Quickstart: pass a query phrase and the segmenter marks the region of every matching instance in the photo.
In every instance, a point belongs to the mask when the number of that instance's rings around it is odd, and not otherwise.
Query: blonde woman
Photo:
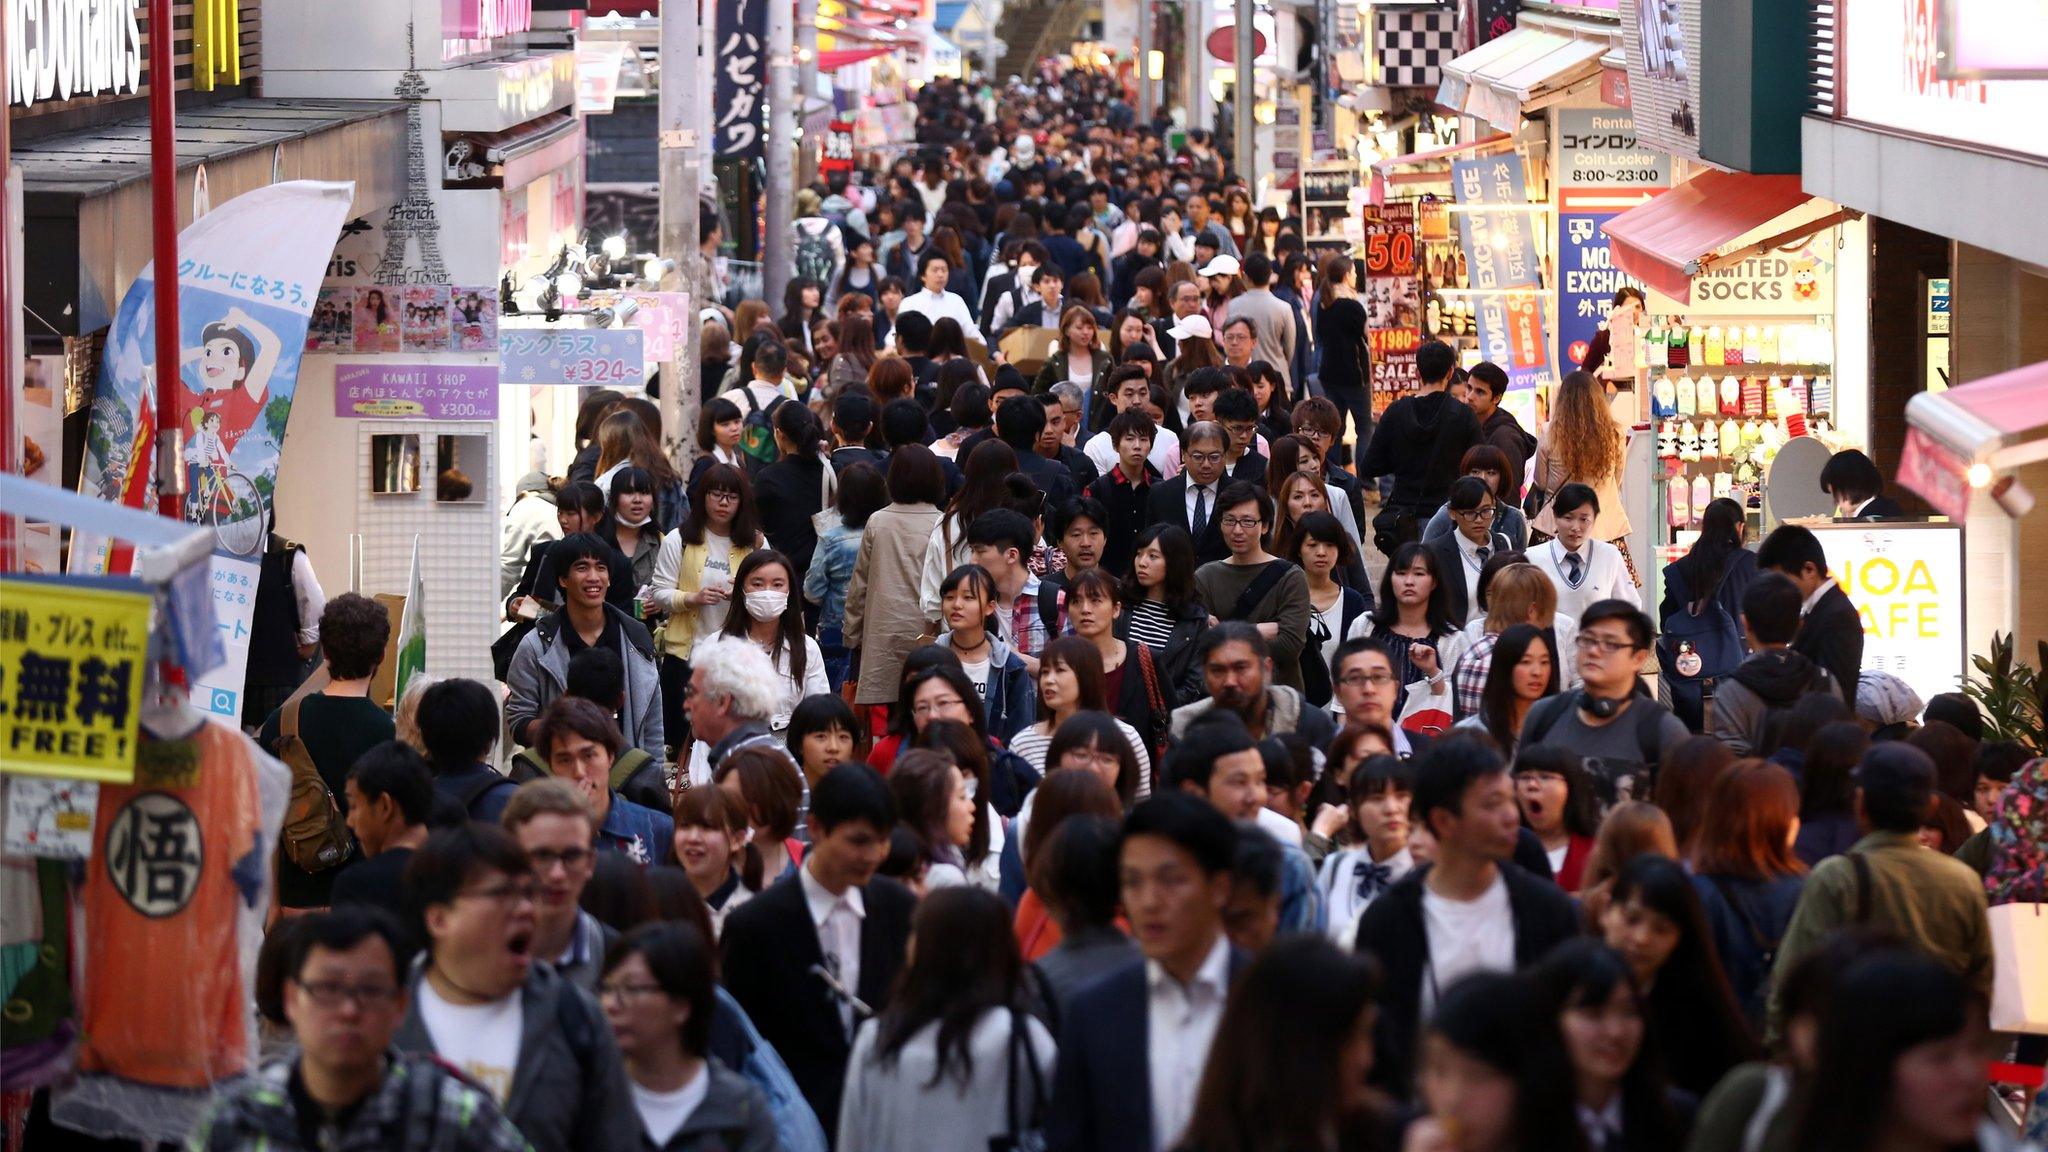
[[[1453,674],[1454,713],[1461,718],[1476,715],[1496,644],[1502,632],[1516,624],[1527,623],[1550,631],[1555,639],[1554,649],[1562,654],[1575,651],[1577,620],[1557,612],[1558,594],[1548,574],[1511,552],[1512,561],[1480,575],[1480,596],[1485,606],[1484,614],[1475,618],[1465,629],[1469,646],[1456,664]],[[1559,687],[1565,691],[1577,686],[1579,679],[1574,660],[1559,661]]]
[[[1589,372],[1575,371],[1566,375],[1553,397],[1549,421],[1539,436],[1530,481],[1549,495],[1568,483],[1586,484],[1598,497],[1598,515],[1590,537],[1610,543],[1621,552],[1632,581],[1640,588],[1641,581],[1626,542],[1631,529],[1620,489],[1625,460],[1625,434],[1614,419],[1603,388]],[[1557,535],[1554,511],[1547,499],[1532,523],[1532,545]]]

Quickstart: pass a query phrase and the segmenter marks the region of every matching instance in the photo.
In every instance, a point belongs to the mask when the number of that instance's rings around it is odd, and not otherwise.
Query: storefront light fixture
[[[674,259],[649,256],[642,263],[642,279],[651,285],[658,284],[676,268]]]
[[[628,251],[627,238],[623,233],[606,238],[602,244],[602,250],[606,257],[614,262],[623,261]]]
[[[1149,52],[1148,57],[1148,68],[1149,78],[1154,81],[1159,81],[1164,78],[1165,66],[1165,52],[1156,49]]]
[[[1972,488],[1979,489],[1987,488],[1992,482],[1993,472],[1988,463],[1979,462],[1969,465],[1966,474],[1967,481]]]

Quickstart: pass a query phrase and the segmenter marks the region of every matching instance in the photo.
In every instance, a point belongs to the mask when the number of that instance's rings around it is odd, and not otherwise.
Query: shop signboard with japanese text
[[[439,364],[377,363],[344,363],[336,366],[334,382],[335,415],[340,418],[377,417],[391,419],[459,420],[496,419],[499,370],[496,366]]]
[[[217,668],[190,668],[193,703],[219,715],[239,718],[260,559],[270,525],[271,501],[311,312],[353,195],[353,184],[290,181],[257,189],[220,205],[179,234],[180,372],[171,403],[184,446],[184,518],[213,532],[216,543],[208,574],[227,658]],[[146,266],[123,300],[107,338],[99,389],[87,431],[81,488],[130,507],[152,506],[156,404],[154,266]],[[74,535],[69,570],[81,574],[126,573],[133,559],[127,545],[83,531]]]
[[[1957,691],[1966,668],[1967,648],[1962,527],[1954,524],[1896,523],[1812,524],[1826,554],[1829,572],[1857,609],[1864,628],[1863,670],[1885,672],[1907,682],[1924,701],[1940,693]]]
[[[1415,353],[1420,343],[1420,284],[1416,250],[1415,207],[1413,201],[1394,201],[1375,207],[1367,206],[1364,224],[1365,299],[1371,362],[1370,392],[1375,418],[1394,400],[1419,387]]]
[[[823,152],[818,165],[820,171],[827,173],[852,171],[855,165],[854,125],[851,121],[833,120],[828,123],[828,128],[824,140]]]
[[[100,588],[87,583],[34,579],[0,579],[0,770],[27,775],[124,783],[133,778],[143,688],[148,659],[152,604],[150,594],[128,581],[108,580]]]
[[[1604,228],[1609,220],[1670,186],[1671,157],[1639,144],[1630,112],[1614,109],[1558,109],[1552,118],[1557,134],[1559,208],[1556,224],[1557,282],[1557,346],[1562,363],[1580,364],[1611,307],[1614,292],[1624,285],[1641,286],[1615,264]]]
[[[1943,77],[1941,6],[1930,0],[1840,0],[1844,118],[1938,140],[2048,158],[2048,136],[2042,128],[2044,82],[2037,79],[1952,79]],[[2023,30],[2040,5],[1952,5],[1959,47],[1972,39],[2009,45],[2006,63],[2040,66],[2043,46]]]
[[[598,329],[567,331],[548,329],[504,329],[500,336],[502,379],[511,384],[566,384],[638,388],[645,385],[644,333],[637,329]]]
[[[715,150],[720,157],[760,159],[765,151],[763,111],[765,106],[767,0],[718,0],[716,7],[716,41],[714,87]]]
[[[1476,312],[1481,356],[1507,370],[1511,389],[1527,389],[1555,383],[1540,291],[1540,267],[1532,223],[1536,215],[1528,210],[1521,160],[1511,154],[1458,161],[1452,165],[1452,181],[1458,205],[1476,207],[1498,205],[1512,209],[1495,212],[1467,210],[1456,213]]]

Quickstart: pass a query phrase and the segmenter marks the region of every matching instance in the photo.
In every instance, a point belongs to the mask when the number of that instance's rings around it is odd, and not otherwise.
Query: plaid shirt
[[[1050,638],[1038,606],[1040,583],[1034,575],[1018,594],[1008,614],[1007,631],[1003,638],[1020,654],[1035,658],[1042,653]]]
[[[1490,668],[1494,649],[1499,639],[1499,633],[1488,633],[1483,635],[1467,649],[1452,674],[1455,718],[1462,719],[1477,714],[1480,708],[1484,687]]]
[[[488,1094],[431,1057],[391,1052],[384,1079],[337,1134],[331,1152],[527,1152],[529,1144]],[[224,1087],[206,1116],[185,1141],[187,1152],[298,1152],[306,1148],[289,1085],[293,1061],[277,1061],[263,1066],[256,1074]]]

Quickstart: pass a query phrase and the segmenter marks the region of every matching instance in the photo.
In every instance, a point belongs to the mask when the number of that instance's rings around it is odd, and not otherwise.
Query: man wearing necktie
[[[1445,579],[1447,608],[1451,621],[1460,628],[1482,612],[1478,604],[1478,581],[1487,560],[1498,552],[1510,551],[1510,542],[1493,528],[1497,502],[1492,488],[1481,477],[1467,476],[1454,481],[1447,507],[1454,531],[1429,542]]]
[[[1228,435],[1220,424],[1201,420],[1188,428],[1183,471],[1172,479],[1152,486],[1148,501],[1148,524],[1173,524],[1187,530],[1193,540],[1198,564],[1225,559],[1229,554],[1218,523],[1216,500],[1229,444]]]

